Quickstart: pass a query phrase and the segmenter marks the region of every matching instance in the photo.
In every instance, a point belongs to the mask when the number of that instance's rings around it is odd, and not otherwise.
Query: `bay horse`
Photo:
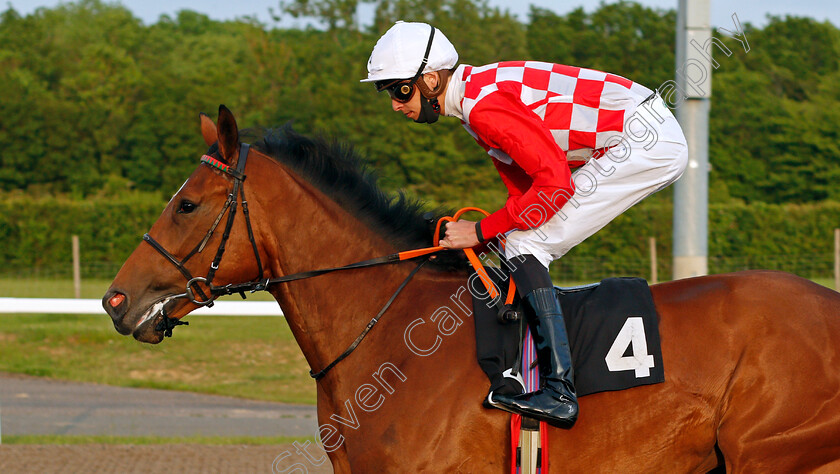
[[[580,398],[580,418],[572,430],[550,429],[552,467],[555,472],[703,472],[720,467],[733,472],[840,472],[840,294],[804,279],[781,272],[751,271],[673,281],[651,286],[659,317],[666,382],[617,392],[599,393]],[[383,194],[350,147],[298,135],[287,127],[270,131],[250,149],[243,148],[234,115],[222,105],[217,124],[202,114],[202,137],[210,148],[198,166],[121,268],[102,301],[118,332],[148,343],[160,343],[172,323],[206,302],[212,287],[277,277],[369,259],[391,252],[427,246],[430,233],[417,203]],[[509,414],[481,406],[489,384],[475,360],[474,328],[465,270],[432,263],[418,269],[415,260],[330,273],[311,278],[269,285],[312,371],[321,371],[355,340],[403,281],[404,288],[357,349],[316,382],[319,436],[336,472],[507,472],[510,464]],[[249,213],[237,212],[223,232],[214,231],[234,193],[247,200]],[[202,277],[215,266],[213,278]]]

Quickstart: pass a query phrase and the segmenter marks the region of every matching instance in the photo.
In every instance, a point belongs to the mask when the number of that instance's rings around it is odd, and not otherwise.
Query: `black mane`
[[[377,185],[377,177],[363,158],[356,153],[352,146],[334,140],[330,141],[322,138],[311,138],[298,134],[288,124],[280,128],[265,130],[253,139],[254,131],[242,132],[242,140],[251,140],[252,146],[290,168],[344,208],[390,241],[400,251],[432,246],[433,229],[426,217],[431,217],[435,220],[445,213],[438,208],[424,215],[423,202],[406,197],[402,191],[395,195],[386,193]]]

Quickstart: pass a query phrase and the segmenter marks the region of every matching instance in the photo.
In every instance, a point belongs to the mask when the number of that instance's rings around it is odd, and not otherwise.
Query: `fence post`
[[[840,291],[840,228],[836,228],[834,232],[834,287],[836,291]]]
[[[651,284],[658,284],[658,273],[656,245],[656,237],[649,237],[650,260],[651,270]]]
[[[80,264],[80,258],[79,239],[78,235],[72,235],[72,249],[73,269],[74,291],[74,295],[76,299],[81,299],[81,287]]]

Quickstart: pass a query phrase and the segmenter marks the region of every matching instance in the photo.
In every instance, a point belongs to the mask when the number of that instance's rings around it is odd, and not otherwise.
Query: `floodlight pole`
[[[673,278],[677,279],[708,274],[708,184],[709,166],[708,153],[712,66],[708,48],[711,38],[710,15],[710,0],[679,0],[676,42],[676,82],[678,91],[684,95],[684,100],[679,101],[676,110],[676,116],[686,136],[689,154],[689,165],[682,178],[675,183],[673,221]]]

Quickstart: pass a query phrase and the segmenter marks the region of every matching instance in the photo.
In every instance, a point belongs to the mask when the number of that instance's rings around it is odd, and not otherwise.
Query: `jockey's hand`
[[[454,222],[448,222],[446,225],[445,237],[440,241],[440,245],[446,248],[459,249],[470,248],[479,244],[475,229],[475,221],[459,220]]]

